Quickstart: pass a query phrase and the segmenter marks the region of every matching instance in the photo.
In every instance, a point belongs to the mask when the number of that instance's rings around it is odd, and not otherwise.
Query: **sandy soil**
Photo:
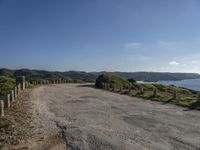
[[[66,149],[62,142],[60,134],[57,132],[47,132],[45,128],[42,128],[40,124],[36,122],[38,116],[35,112],[37,105],[31,101],[30,95],[32,95],[32,90],[35,90],[33,89],[27,89],[24,91],[22,91],[15,101],[16,102],[13,102],[10,109],[9,110],[5,110],[5,117],[1,118],[0,119],[0,143],[4,145],[4,147],[0,146],[0,149],[5,150],[44,150],[51,149],[55,150]]]
[[[183,108],[175,106],[169,104],[165,104],[117,94],[101,90],[94,89],[91,84],[62,84],[58,85],[41,86],[33,90],[30,97],[32,103],[35,109],[33,109],[34,123],[37,126],[45,129],[45,132],[53,135],[59,133],[62,137],[63,142],[51,149],[88,150],[108,150],[112,149],[119,150],[143,150],[147,149],[154,150],[191,150],[200,149],[200,112],[187,110]]]

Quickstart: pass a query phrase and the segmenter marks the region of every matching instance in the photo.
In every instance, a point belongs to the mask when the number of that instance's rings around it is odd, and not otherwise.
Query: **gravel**
[[[184,108],[168,104],[161,103],[118,94],[96,89],[94,88],[92,84],[60,84],[58,85],[54,85],[42,86],[34,89],[31,95],[31,101],[34,103],[35,107],[33,114],[36,116],[35,123],[44,128],[49,132],[59,132],[65,145],[62,149],[77,150],[142,150],[148,149],[153,150],[195,150],[200,149],[200,112],[188,110]]]

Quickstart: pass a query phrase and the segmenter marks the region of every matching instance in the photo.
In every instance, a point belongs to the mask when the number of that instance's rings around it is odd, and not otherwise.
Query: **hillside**
[[[133,80],[124,80],[124,79],[117,76],[112,75],[108,74],[102,74],[96,79],[95,86],[97,88],[103,89],[117,93],[128,95],[134,97],[141,97],[141,98],[150,100],[163,102],[166,103],[170,103],[181,106],[186,107],[193,109],[200,109],[200,102],[198,101],[197,100],[197,96],[198,92],[193,90],[188,89],[174,86],[173,85],[169,86],[167,86],[156,84],[145,84],[134,82],[129,82]]]
[[[36,70],[24,69],[16,70],[4,69],[0,69],[0,76],[14,76],[12,77],[20,76],[25,76],[29,77],[36,76],[45,78],[60,77],[69,77],[75,79],[96,79],[100,74],[107,73],[105,72],[92,72],[74,71],[70,71],[62,72],[54,71]],[[170,73],[150,72],[108,72],[108,73],[124,78],[124,79],[133,78],[137,80],[142,81],[153,82],[162,80],[163,81],[175,80],[175,81],[187,79],[195,79],[200,78],[200,76],[199,74],[191,73]]]
[[[191,73],[171,73],[165,72],[167,73],[155,72],[132,72],[134,73],[130,72],[114,72],[111,74],[116,75],[122,77],[126,79],[131,78],[133,78],[138,81],[157,82],[155,81],[168,81],[172,80],[175,81],[187,79],[195,79],[200,78],[200,75],[199,74]]]

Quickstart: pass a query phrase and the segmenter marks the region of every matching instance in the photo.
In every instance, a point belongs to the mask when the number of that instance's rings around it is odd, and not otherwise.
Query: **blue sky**
[[[195,72],[200,73],[200,1],[196,0],[0,0],[0,68],[24,68],[54,70],[62,71],[69,70],[94,71],[140,71],[183,72]]]

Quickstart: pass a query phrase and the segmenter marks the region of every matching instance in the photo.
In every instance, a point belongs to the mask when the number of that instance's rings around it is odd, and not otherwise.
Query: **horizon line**
[[[93,73],[97,73],[104,72],[111,73],[115,72],[128,73],[138,73],[142,72],[147,73],[181,73],[196,74],[200,74],[200,73],[194,72],[172,72],[156,71],[143,71],[145,70],[139,71],[105,71],[107,70],[99,71],[93,71],[77,70],[67,70],[63,71],[59,70],[52,70],[44,69],[28,68],[0,68],[0,70],[4,69],[6,70],[10,70],[14,71],[19,70],[27,70],[36,71],[40,71],[55,72],[62,72],[60,73],[69,72],[78,72]]]

